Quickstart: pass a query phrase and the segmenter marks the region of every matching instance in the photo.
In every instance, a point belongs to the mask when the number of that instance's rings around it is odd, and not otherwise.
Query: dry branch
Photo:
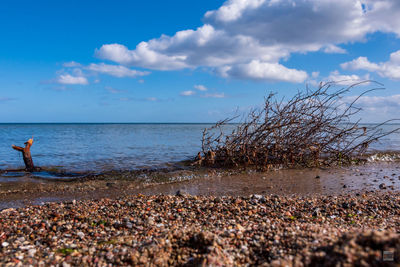
[[[334,163],[348,163],[353,159],[363,154],[372,142],[399,130],[399,128],[389,132],[382,131],[382,126],[388,122],[369,128],[359,126],[359,121],[351,122],[352,117],[362,109],[354,105],[364,94],[384,88],[376,88],[365,91],[356,98],[349,104],[344,102],[342,96],[352,88],[363,83],[380,84],[373,81],[365,81],[350,86],[346,88],[334,89],[335,82],[321,83],[317,89],[312,90],[307,87],[305,92],[299,92],[289,100],[278,100],[272,92],[265,98],[264,107],[260,110],[255,109],[251,110],[244,121],[234,128],[230,134],[225,134],[228,124],[238,117],[226,119],[203,131],[202,146],[202,154],[198,155],[198,164],[209,166],[254,166],[264,169],[277,165],[286,167],[299,166],[309,167],[322,165],[330,165]]]

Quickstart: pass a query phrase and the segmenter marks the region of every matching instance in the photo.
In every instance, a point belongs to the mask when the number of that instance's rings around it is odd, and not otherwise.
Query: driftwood
[[[26,147],[22,147],[13,145],[12,146],[13,149],[21,152],[23,156],[23,158],[25,165],[26,171],[30,172],[37,171],[41,168],[35,168],[33,161],[31,156],[30,149],[33,143],[33,137],[26,142],[24,143]]]
[[[385,131],[381,127],[390,121],[371,127],[359,127],[359,121],[353,122],[353,116],[361,110],[356,104],[360,97],[369,92],[384,88],[375,88],[365,91],[349,103],[343,101],[344,94],[359,83],[338,90],[334,88],[335,83],[321,83],[315,91],[308,88],[303,92],[299,92],[289,100],[277,99],[273,93],[265,97],[264,108],[251,110],[244,121],[235,126],[228,124],[239,117],[229,118],[219,122],[210,128],[204,130],[202,141],[202,152],[198,155],[194,164],[209,166],[226,166],[230,167],[245,166],[254,166],[262,170],[277,166],[291,167],[298,166],[308,167],[326,165],[349,163],[363,154],[372,142],[399,130]],[[376,84],[381,84],[371,81],[366,81],[361,83]],[[232,133],[225,134],[227,130],[233,128]]]

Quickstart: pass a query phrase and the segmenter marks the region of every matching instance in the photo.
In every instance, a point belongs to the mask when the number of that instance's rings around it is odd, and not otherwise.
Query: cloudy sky
[[[50,1],[9,1],[2,3],[0,10],[0,122],[212,122],[233,114],[237,110],[244,110],[261,104],[265,95],[272,91],[288,98],[306,86],[313,87],[320,82],[335,81],[342,87],[363,80],[370,79],[383,83],[386,89],[374,92],[362,98],[359,105],[363,108],[363,121],[374,122],[390,118],[400,118],[400,0],[277,0],[129,1]],[[347,95],[350,100],[369,86],[360,86]]]

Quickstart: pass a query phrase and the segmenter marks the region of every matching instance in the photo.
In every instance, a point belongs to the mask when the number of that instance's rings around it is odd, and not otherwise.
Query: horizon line
[[[216,124],[218,121],[214,122],[0,122],[0,126],[2,124],[56,124]],[[381,122],[358,122],[358,124],[379,124],[383,122]],[[229,123],[224,123],[227,124],[240,124],[243,122],[227,122]],[[400,122],[396,122],[398,123],[386,123],[386,125],[396,125],[400,124]],[[357,123],[355,122],[348,122],[351,123]]]

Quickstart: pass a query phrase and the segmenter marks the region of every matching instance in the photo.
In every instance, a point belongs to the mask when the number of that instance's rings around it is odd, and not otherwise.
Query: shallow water
[[[93,171],[100,172],[112,170],[128,170],[146,168],[163,167],[169,164],[192,158],[201,148],[201,138],[203,129],[212,126],[209,124],[0,124],[0,170],[22,168],[23,164],[21,153],[10,148],[12,144],[23,146],[23,143],[33,135],[35,140],[31,152],[35,165],[70,172],[80,172]],[[379,142],[372,145],[370,149],[376,151],[400,151],[400,134],[397,133],[384,138]],[[0,182],[25,177],[26,173],[9,173],[0,176]],[[50,179],[55,176],[52,172],[36,174],[39,178]],[[400,127],[400,124],[384,126],[387,131]],[[227,125],[228,133],[234,125]],[[369,127],[374,125],[365,125]]]
[[[23,143],[33,135],[35,140],[31,151],[35,166],[50,166],[77,171],[123,169],[132,169],[144,167],[152,167],[188,159],[196,154],[200,149],[202,130],[209,125],[199,124],[0,124],[0,169],[5,169],[22,167],[23,163],[20,153],[11,149],[11,144],[23,146]]]

